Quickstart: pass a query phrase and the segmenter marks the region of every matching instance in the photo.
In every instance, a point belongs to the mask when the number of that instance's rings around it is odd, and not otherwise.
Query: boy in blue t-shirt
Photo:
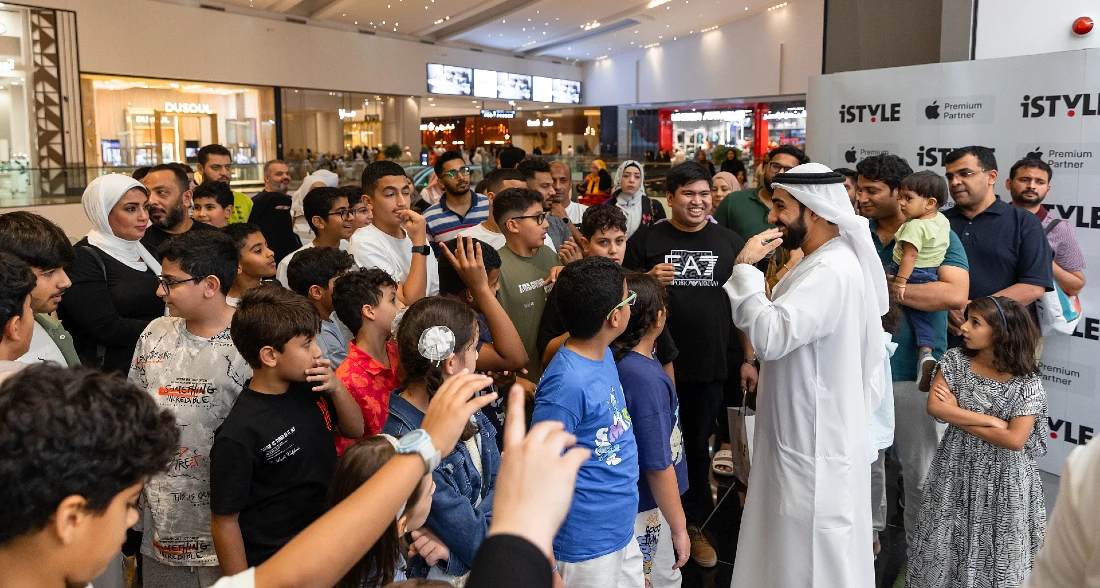
[[[564,422],[565,430],[577,436],[577,445],[592,449],[593,455],[580,469],[570,511],[555,540],[554,553],[564,585],[569,588],[643,587],[642,555],[634,535],[634,521],[638,505],[638,451],[629,412],[609,345],[623,333],[629,321],[634,295],[627,290],[623,269],[611,259],[592,256],[567,265],[556,282],[557,303],[571,311],[562,315],[571,336],[548,365],[537,387],[532,423],[550,420]]]

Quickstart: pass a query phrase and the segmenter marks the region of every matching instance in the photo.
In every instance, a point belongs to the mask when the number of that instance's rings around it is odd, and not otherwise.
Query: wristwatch
[[[760,362],[758,358],[754,358],[752,359],[747,359],[742,363],[747,364],[752,366],[759,371],[760,367]]]
[[[440,452],[436,449],[428,432],[423,429],[415,429],[401,437],[395,448],[396,454],[418,454],[424,461],[426,474],[434,471],[440,462],[441,456]]]
[[[426,256],[431,254],[431,250],[430,246],[426,245],[422,245],[420,246],[413,246],[410,250],[414,253],[418,253],[422,254]]]

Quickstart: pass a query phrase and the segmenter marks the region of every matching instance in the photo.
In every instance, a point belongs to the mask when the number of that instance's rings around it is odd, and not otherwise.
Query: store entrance
[[[155,128],[156,152],[162,156],[158,163],[179,162],[198,163],[198,152],[201,146],[218,143],[218,133],[217,114],[168,113],[158,110],[155,115],[156,124]]]

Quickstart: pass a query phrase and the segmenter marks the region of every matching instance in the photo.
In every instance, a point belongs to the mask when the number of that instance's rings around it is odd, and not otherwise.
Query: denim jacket
[[[460,576],[469,572],[478,549],[487,535],[490,523],[496,475],[500,464],[500,455],[496,442],[496,432],[489,419],[479,411],[475,415],[480,431],[481,461],[484,478],[478,474],[466,445],[460,441],[449,455],[442,458],[433,475],[436,487],[426,525],[450,549],[450,557],[444,570],[449,575]],[[424,414],[399,395],[403,389],[399,388],[391,393],[388,417],[382,432],[398,437],[421,426]],[[412,578],[427,578],[428,567],[423,558],[418,556],[409,561],[408,576]],[[473,506],[480,494],[482,502],[477,507]]]

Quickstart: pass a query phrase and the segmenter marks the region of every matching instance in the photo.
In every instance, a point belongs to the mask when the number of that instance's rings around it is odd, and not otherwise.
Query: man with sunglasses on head
[[[713,216],[718,224],[735,232],[745,240],[775,226],[767,221],[772,206],[772,181],[775,175],[786,172],[798,165],[809,163],[809,159],[801,149],[790,145],[783,145],[771,150],[767,155],[763,169],[763,177],[759,186],[731,193],[722,202]]]
[[[437,158],[434,165],[435,173],[444,188],[444,192],[439,201],[426,209],[423,214],[431,242],[440,243],[454,239],[461,231],[485,221],[488,217],[490,208],[488,199],[472,190],[470,182],[470,170],[459,151],[447,151]]]

